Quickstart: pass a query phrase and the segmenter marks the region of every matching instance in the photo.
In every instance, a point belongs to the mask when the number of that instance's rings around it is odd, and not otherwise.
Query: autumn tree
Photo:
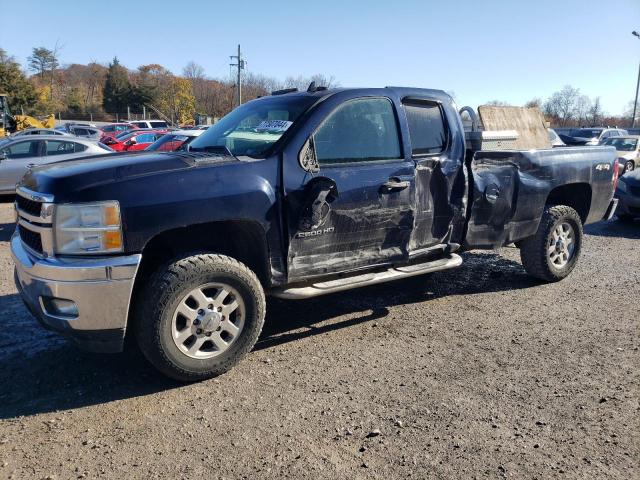
[[[168,88],[162,90],[158,99],[156,107],[168,117],[172,123],[186,124],[193,123],[196,109],[195,100],[192,89],[191,83],[185,78],[177,77],[173,76],[170,80]]]

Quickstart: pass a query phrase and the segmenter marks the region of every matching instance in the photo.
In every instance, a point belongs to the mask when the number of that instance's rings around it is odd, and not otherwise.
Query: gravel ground
[[[0,365],[0,478],[302,478],[306,479],[337,478],[559,478],[628,479],[640,477],[639,350],[640,224],[601,223],[587,227],[583,256],[571,277],[558,284],[542,285],[524,274],[516,248],[465,254],[465,264],[459,269],[310,300],[294,302],[269,301],[265,330],[254,352],[229,374],[200,384],[178,385],[157,375],[135,351],[113,356],[86,354],[40,328],[24,309],[14,289],[8,243],[12,225],[11,204],[0,205]]]

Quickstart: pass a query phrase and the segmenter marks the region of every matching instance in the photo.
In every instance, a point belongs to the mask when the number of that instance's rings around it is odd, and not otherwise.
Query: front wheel
[[[265,310],[265,296],[259,280],[249,268],[232,258],[220,255],[200,254],[177,259],[158,269],[141,293],[134,324],[137,341],[143,353],[156,368],[169,377],[182,381],[197,381],[213,377],[226,372],[247,355],[257,341],[264,322]]]
[[[578,214],[573,208],[561,205],[546,207],[542,217],[536,234],[522,241],[520,249],[521,260],[526,272],[535,277],[548,282],[555,282],[563,279],[572,271],[580,255],[583,235],[582,223]]]

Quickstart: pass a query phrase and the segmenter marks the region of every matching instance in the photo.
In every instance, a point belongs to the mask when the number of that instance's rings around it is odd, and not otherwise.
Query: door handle
[[[389,193],[406,189],[410,186],[410,181],[402,181],[397,178],[392,178],[386,182],[382,184],[382,193]]]

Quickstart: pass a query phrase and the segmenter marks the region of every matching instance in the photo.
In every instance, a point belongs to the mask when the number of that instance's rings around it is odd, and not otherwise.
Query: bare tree
[[[599,96],[593,100],[589,109],[588,116],[589,123],[593,126],[597,126],[601,122],[604,115],[604,112],[601,105],[601,101]]]
[[[585,126],[586,123],[588,123],[589,113],[591,109],[592,105],[591,99],[585,95],[581,95],[576,99],[575,106],[575,114],[574,114],[579,126]]]
[[[488,101],[485,105],[496,106],[509,106],[511,105],[507,102],[499,100],[490,100],[492,101]]]
[[[543,102],[541,98],[536,97],[526,102],[524,106],[527,108],[533,108],[535,107],[541,110],[543,106]]]
[[[551,97],[544,103],[544,114],[549,118],[554,118],[561,127],[565,127],[570,120],[575,116],[576,104],[580,95],[579,89],[567,85],[561,90],[553,93]]]
[[[287,77],[284,82],[284,88],[298,88],[298,90],[306,90],[311,83],[315,81],[317,86],[324,86],[328,88],[335,88],[339,85],[335,78],[335,77],[317,73],[309,77],[301,75],[297,77]]]

